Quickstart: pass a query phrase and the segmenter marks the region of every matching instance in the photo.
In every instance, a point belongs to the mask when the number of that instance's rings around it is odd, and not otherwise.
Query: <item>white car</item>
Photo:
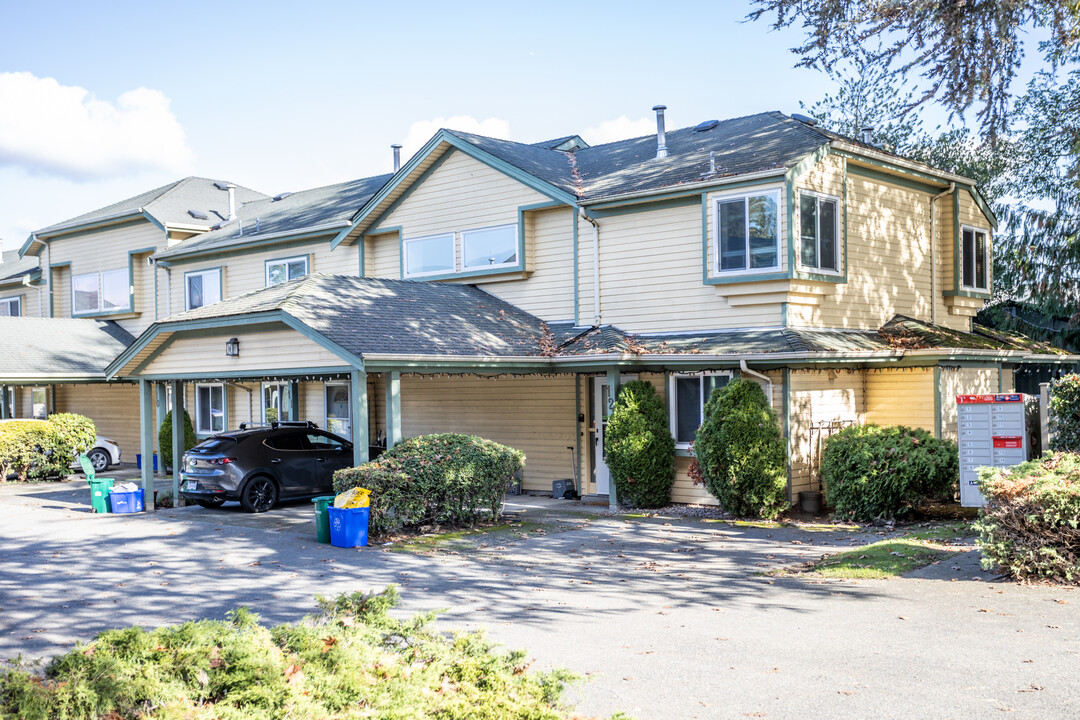
[[[119,445],[111,439],[96,435],[93,447],[86,454],[96,472],[106,471],[110,466],[120,463],[122,453]],[[45,422],[39,419],[32,419],[15,418],[2,420],[0,422],[6,422],[14,420],[36,420]],[[79,467],[77,456],[72,463],[72,467]]]

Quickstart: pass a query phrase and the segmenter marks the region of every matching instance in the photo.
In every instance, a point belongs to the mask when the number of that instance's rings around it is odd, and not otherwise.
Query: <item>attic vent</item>
[[[711,130],[719,125],[719,121],[714,119],[715,120],[708,120],[700,123],[694,128],[694,132],[703,132]]]
[[[818,125],[818,121],[816,119],[806,115],[796,113],[792,113],[790,117],[794,119],[810,126],[814,126]]]
[[[228,189],[230,183],[220,182],[215,182],[214,185],[217,189],[224,191]]]
[[[293,192],[284,192],[280,194],[273,197],[274,202],[280,201],[290,196]]]
[[[198,210],[188,210],[188,214],[195,219],[206,220],[208,219],[208,213]]]

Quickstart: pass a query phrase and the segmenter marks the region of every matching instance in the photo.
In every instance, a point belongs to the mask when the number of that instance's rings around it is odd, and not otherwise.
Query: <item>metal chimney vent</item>
[[[874,145],[874,129],[872,126],[868,126],[861,129],[862,141],[865,144],[870,145]]]
[[[401,161],[400,152],[402,148],[402,145],[398,144],[391,145],[393,152],[393,169],[395,173],[399,170],[401,165]]]
[[[656,113],[657,121],[657,150],[656,159],[669,157],[666,142],[664,112],[667,108],[663,105],[657,105],[652,108]]]

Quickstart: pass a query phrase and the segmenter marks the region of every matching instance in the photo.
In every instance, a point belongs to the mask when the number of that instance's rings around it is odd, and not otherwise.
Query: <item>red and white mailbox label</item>
[[[993,447],[995,448],[1018,449],[1023,447],[1023,441],[1022,437],[1012,436],[993,436]]]
[[[958,404],[986,404],[1012,402],[1019,403],[1023,402],[1023,394],[981,394],[979,395],[959,395],[955,397]]]

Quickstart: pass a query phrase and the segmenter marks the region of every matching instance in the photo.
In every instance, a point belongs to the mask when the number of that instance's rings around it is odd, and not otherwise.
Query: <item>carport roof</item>
[[[82,380],[105,380],[104,368],[120,353],[134,341],[134,337],[114,322],[86,319],[0,317],[0,380],[7,382],[70,382]]]

